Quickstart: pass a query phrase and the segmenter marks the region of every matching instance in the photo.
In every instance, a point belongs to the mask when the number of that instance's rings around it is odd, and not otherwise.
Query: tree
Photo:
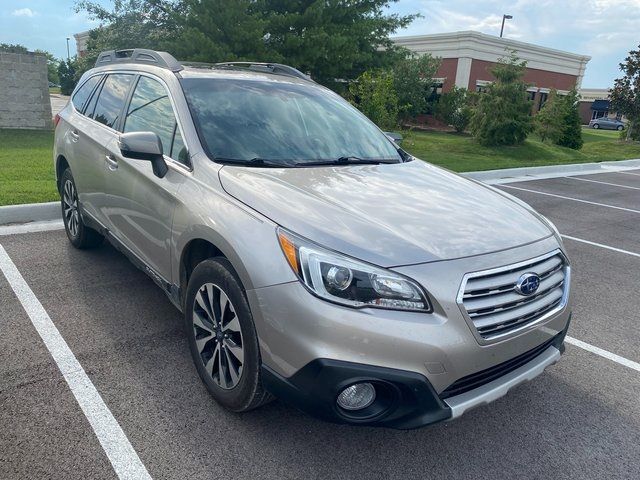
[[[42,55],[47,58],[48,81],[55,84],[59,83],[58,67],[60,61],[54,57],[51,53],[43,50],[35,50],[34,53]]]
[[[578,108],[579,102],[579,97],[575,87],[571,92],[560,99],[562,117],[562,122],[559,134],[555,143],[560,146],[566,147],[577,150],[581,149],[583,145],[582,130],[582,122]]]
[[[615,80],[613,88],[611,92],[611,103],[612,109],[626,116],[629,121],[627,130],[626,139],[640,140],[640,44],[637,50],[630,51],[624,62],[620,64],[620,68],[624,76]]]
[[[434,85],[433,79],[441,62],[440,58],[435,58],[429,54],[420,55],[410,54],[396,62],[392,70],[393,74],[394,86],[398,97],[400,113],[401,117],[406,118],[425,113],[430,93]]]
[[[558,141],[564,121],[564,115],[562,102],[557,93],[557,90],[552,89],[549,94],[548,98],[543,107],[534,117],[534,129],[544,143],[549,138],[554,144]]]
[[[443,94],[440,99],[436,107],[436,118],[441,121],[449,125],[453,126],[456,132],[460,133],[465,131],[470,123],[473,112],[472,105],[472,93],[467,91],[467,89],[454,86],[451,91]]]
[[[493,84],[489,85],[487,92],[479,95],[478,104],[474,112],[471,123],[471,129],[474,136],[479,143],[486,146],[503,145],[514,145],[523,143],[532,129],[531,108],[531,103],[527,98],[527,86],[522,79],[526,66],[526,62],[520,60],[513,50],[508,57],[500,59],[498,63],[491,71],[496,80]]]
[[[76,73],[76,66],[74,60],[69,60],[65,61],[61,61],[58,67],[58,73],[60,81],[61,91],[62,95],[70,95],[75,87],[77,81],[75,73]]]
[[[28,48],[20,44],[14,44],[0,43],[0,51],[10,53],[28,53]]]
[[[370,119],[381,128],[386,129],[392,129],[397,126],[398,114],[399,110],[398,103],[398,99],[393,84],[393,77],[391,73],[387,71],[379,70],[365,72],[354,82],[350,85],[349,90],[353,99],[353,103]]]
[[[91,18],[100,20],[101,26],[91,32],[88,44],[88,56],[82,60],[81,70],[92,64],[101,50],[138,47],[169,51],[184,60],[213,62],[231,60],[273,61],[287,63],[309,74],[319,82],[333,86],[343,85],[342,80],[353,80],[366,70],[390,66],[406,52],[394,45],[388,36],[411,23],[418,15],[387,14],[386,7],[397,0],[120,0],[114,0],[113,9],[106,9],[96,0],[80,0],[76,5],[76,10],[88,12]]]

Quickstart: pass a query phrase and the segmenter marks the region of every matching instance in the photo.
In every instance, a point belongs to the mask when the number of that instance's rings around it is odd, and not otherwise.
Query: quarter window
[[[141,76],[136,87],[127,111],[123,132],[149,131],[157,134],[161,140],[164,154],[169,157],[182,163],[188,164],[187,152],[177,124],[176,118],[166,89],[160,82],[145,76]]]
[[[75,93],[72,98],[72,102],[75,108],[80,112],[82,112],[84,106],[96,85],[97,85],[102,77],[102,75],[95,75],[87,80]]]
[[[97,100],[93,114],[88,115],[95,120],[109,127],[113,128],[117,128],[117,123],[124,105],[129,88],[134,75],[126,74],[113,74],[108,76],[104,84]]]

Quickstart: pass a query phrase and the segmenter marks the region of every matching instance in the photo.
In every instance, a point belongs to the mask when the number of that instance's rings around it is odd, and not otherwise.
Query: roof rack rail
[[[227,68],[231,69],[236,68],[241,69],[245,69],[258,72],[263,72],[291,76],[309,81],[313,81],[310,77],[293,67],[286,65],[277,63],[257,62],[224,62],[212,65],[217,68]]]
[[[174,72],[178,72],[183,70],[183,66],[170,54],[166,52],[157,51],[146,49],[128,49],[124,50],[111,50],[100,53],[95,63],[95,67],[119,63],[137,63],[157,66],[162,68],[166,68]]]

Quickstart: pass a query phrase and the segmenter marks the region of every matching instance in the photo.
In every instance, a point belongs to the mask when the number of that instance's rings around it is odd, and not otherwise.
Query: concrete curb
[[[559,165],[555,166],[529,167],[461,173],[463,176],[490,184],[500,184],[570,176],[614,172],[640,168],[640,159],[633,160],[614,161],[594,163]],[[5,206],[0,206],[0,225],[15,224],[21,224],[33,222],[51,221],[61,219],[60,202],[41,203]]]
[[[21,224],[33,222],[49,221],[59,219],[61,219],[61,208],[59,202],[49,202],[47,203],[40,203],[4,206],[0,206],[0,225],[13,224]]]
[[[640,168],[640,159],[632,159],[634,160],[611,161],[592,163],[559,165],[536,167],[527,167],[462,173],[461,175],[480,181],[491,184],[500,184],[534,180],[571,176],[614,172]]]

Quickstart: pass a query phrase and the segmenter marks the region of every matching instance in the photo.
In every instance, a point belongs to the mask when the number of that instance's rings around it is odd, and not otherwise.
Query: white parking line
[[[48,231],[64,229],[64,225],[62,220],[55,220],[51,221],[46,221],[15,225],[8,225],[0,226],[0,236],[1,236]]]
[[[571,240],[610,250],[621,253],[637,257],[640,257],[640,254],[610,246],[575,237],[569,236],[570,235],[561,234],[562,237]]]
[[[60,333],[39,301],[24,279],[4,248],[0,244],[0,269],[6,278],[61,372],[75,398],[91,426],[114,469],[119,479],[152,479],[123,431]]]
[[[583,349],[634,370],[640,372],[640,363],[635,362],[603,349],[600,348],[587,343],[569,336],[564,339],[568,343]]]
[[[616,173],[621,173],[631,175],[640,176],[640,173],[630,172],[626,172],[620,171]]]
[[[570,176],[566,177],[563,178],[581,181],[594,183],[607,185],[617,187],[631,189],[636,190],[640,190],[640,187],[638,187],[623,185],[595,180],[581,178]]]
[[[589,201],[566,196],[533,190],[519,187],[515,187],[510,185],[502,185],[502,187],[507,188],[543,195],[569,200],[577,202],[599,206],[614,209],[640,214],[640,210],[636,210],[628,208],[616,206]]]

